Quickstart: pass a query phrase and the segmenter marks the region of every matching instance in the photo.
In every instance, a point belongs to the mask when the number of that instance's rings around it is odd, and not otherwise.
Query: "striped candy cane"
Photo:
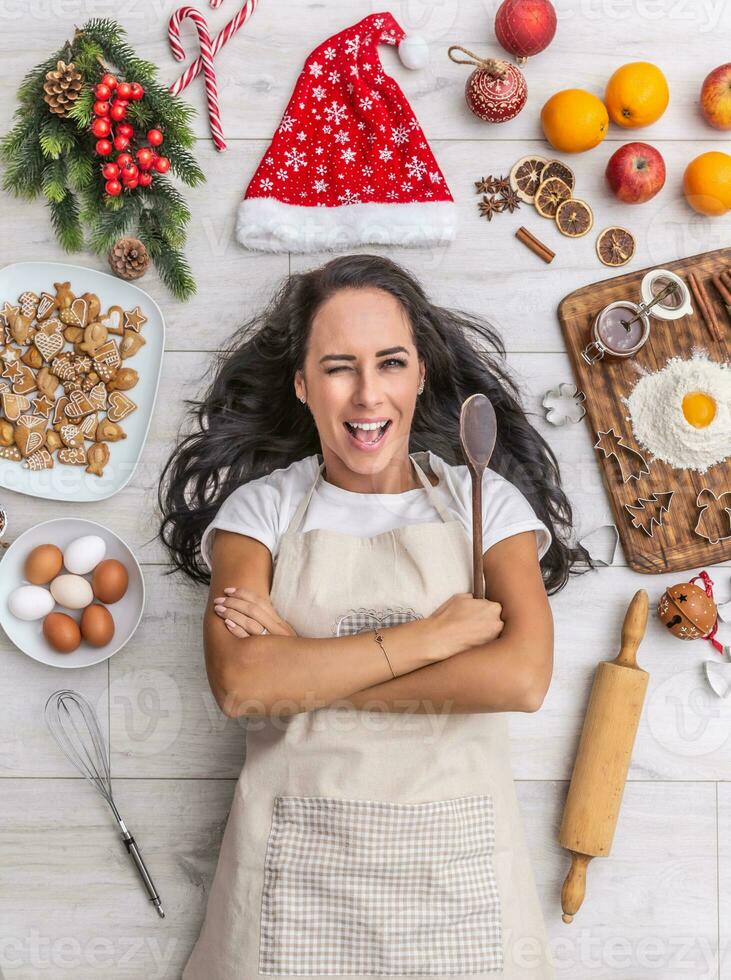
[[[238,13],[219,33],[212,41],[212,52],[214,56],[246,22],[257,7],[259,0],[247,0],[244,6]],[[170,87],[171,94],[178,95],[202,72],[204,65],[202,55],[194,61]],[[170,41],[174,54],[176,50],[176,45],[184,58],[184,53],[179,41],[179,34],[173,38],[171,34]],[[178,60],[182,60],[177,54]]]
[[[201,53],[202,69],[204,74],[210,127],[215,147],[220,153],[227,148],[222,128],[217,89],[216,74],[213,59],[214,54],[211,37],[205,17],[197,10],[189,6],[185,6],[178,9],[171,18],[169,25],[169,40],[172,51],[177,60],[184,60],[185,53],[180,40],[180,22],[188,17],[195,25],[198,34]]]

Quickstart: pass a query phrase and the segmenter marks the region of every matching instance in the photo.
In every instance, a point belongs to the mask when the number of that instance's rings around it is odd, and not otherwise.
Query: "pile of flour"
[[[731,365],[710,360],[705,350],[694,350],[691,359],[671,358],[660,371],[643,375],[628,396],[622,400],[629,410],[629,417],[635,437],[640,445],[655,457],[678,469],[690,469],[702,472],[731,456]],[[687,421],[682,410],[683,397],[690,392],[703,392],[713,399],[716,405],[716,415],[706,428],[696,428]]]

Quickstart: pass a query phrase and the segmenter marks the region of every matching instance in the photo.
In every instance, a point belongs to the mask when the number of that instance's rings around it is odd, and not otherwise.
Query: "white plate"
[[[69,281],[75,295],[91,292],[99,296],[103,313],[112,305],[118,305],[129,311],[138,305],[148,319],[140,331],[146,342],[134,356],[122,362],[140,373],[137,385],[127,393],[139,407],[121,423],[128,438],[109,444],[110,458],[102,477],[85,473],[85,467],[63,464],[54,459],[54,468],[40,471],[27,470],[20,461],[0,459],[0,487],[46,499],[79,502],[97,501],[114,495],[128,483],[134,472],[146,439],[154,408],[162,365],[165,329],[163,315],[158,305],[140,288],[114,276],[91,269],[63,263],[39,262],[25,262],[8,265],[0,271],[0,306],[6,301],[13,303],[22,292],[30,290],[38,294],[44,290],[53,293],[53,282]],[[109,335],[117,342],[118,335]]]
[[[0,564],[0,624],[8,637],[20,650],[41,663],[64,668],[85,667],[104,661],[123,647],[133,635],[142,617],[145,599],[144,581],[140,566],[129,546],[113,532],[98,523],[80,518],[59,518],[40,523],[23,532],[8,548]],[[68,654],[57,653],[47,642],[42,632],[43,619],[28,622],[17,619],[8,611],[8,596],[18,587],[27,583],[23,575],[25,561],[29,553],[38,545],[49,543],[57,545],[62,551],[75,539],[88,534],[100,535],[107,545],[105,557],[117,559],[125,565],[129,574],[129,585],[126,593],[118,602],[107,606],[115,621],[115,633],[110,643],[103,647],[92,647],[83,640],[76,650]],[[70,610],[56,604],[53,611],[62,611],[79,622],[83,610]]]

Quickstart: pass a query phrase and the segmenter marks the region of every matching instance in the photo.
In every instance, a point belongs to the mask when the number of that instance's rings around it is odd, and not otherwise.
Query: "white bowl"
[[[104,661],[120,650],[133,635],[141,619],[145,601],[144,580],[140,566],[128,545],[113,532],[98,523],[79,518],[59,518],[40,523],[28,529],[11,543],[0,563],[0,625],[16,647],[33,659],[51,666],[66,668],[85,667]],[[129,574],[129,585],[126,593],[118,602],[107,606],[115,621],[115,633],[110,643],[103,647],[92,647],[83,640],[76,650],[68,654],[58,653],[48,643],[42,633],[43,620],[24,622],[12,616],[8,609],[8,597],[16,588],[28,582],[23,575],[25,561],[29,553],[38,545],[49,543],[57,545],[62,551],[75,539],[88,534],[97,534],[103,538],[107,548],[105,558],[115,558],[124,564]],[[70,610],[56,604],[53,611],[64,612],[79,623],[83,610]]]
[[[94,269],[62,263],[40,262],[23,262],[9,265],[0,270],[0,306],[5,301],[13,303],[22,292],[29,290],[39,294],[44,290],[53,292],[53,282],[69,281],[76,296],[91,291],[99,296],[104,313],[111,305],[118,305],[127,310],[139,306],[148,319],[140,332],[146,342],[134,356],[124,361],[124,366],[132,367],[140,373],[138,383],[127,393],[139,407],[120,423],[128,438],[109,444],[110,458],[101,477],[85,473],[85,467],[59,463],[55,458],[52,469],[33,471],[25,468],[20,461],[0,459],[0,486],[21,493],[47,499],[80,502],[101,500],[114,495],[128,483],[135,470],[146,439],[154,409],[161,371],[164,348],[165,328],[162,312],[156,302],[138,286]],[[116,335],[110,335],[115,341],[119,339]]]

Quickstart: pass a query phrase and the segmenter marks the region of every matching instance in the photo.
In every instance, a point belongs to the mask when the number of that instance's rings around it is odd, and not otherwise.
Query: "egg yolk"
[[[716,403],[709,395],[703,392],[688,392],[683,398],[682,405],[683,414],[688,423],[696,428],[706,428],[713,420],[716,413]]]

